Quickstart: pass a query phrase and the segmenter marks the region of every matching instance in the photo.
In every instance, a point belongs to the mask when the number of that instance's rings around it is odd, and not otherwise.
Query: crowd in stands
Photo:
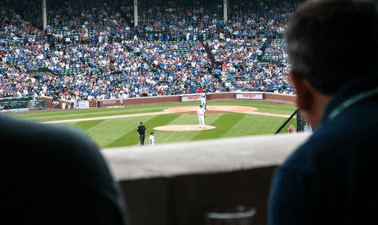
[[[293,94],[286,78],[288,66],[284,44],[273,42],[283,31],[288,16],[296,5],[292,2],[278,5],[274,0],[258,6],[258,1],[239,1],[233,5],[229,4],[229,20],[225,23],[222,19],[222,10],[214,0],[204,4],[194,1],[189,4],[173,0],[166,3],[159,2],[140,1],[138,8],[140,15],[137,32],[133,33],[133,10],[131,1],[61,1],[55,0],[47,1],[47,29],[43,33],[40,0],[32,0],[22,2],[4,1],[0,7],[0,18],[2,22],[0,29],[0,98],[27,96],[50,96],[68,100],[79,99],[117,99],[122,91],[126,97],[134,97],[168,95],[191,93],[235,91],[264,91]],[[259,59],[267,53],[274,58],[267,66],[259,64]]]
[[[257,65],[258,57],[262,55],[262,51],[260,50],[259,46],[267,40],[264,38],[250,41],[239,38],[235,39],[222,41],[222,40],[209,41],[212,47],[215,60],[220,66],[216,69],[215,74],[221,77],[222,80],[226,82],[225,86],[233,90],[248,91],[262,91],[288,94],[293,92],[292,88],[288,84],[286,77],[288,69],[287,55],[285,49],[276,44],[270,45],[265,49],[265,53],[272,55],[273,60],[277,61],[278,57],[282,59],[280,64],[269,62],[268,67]]]

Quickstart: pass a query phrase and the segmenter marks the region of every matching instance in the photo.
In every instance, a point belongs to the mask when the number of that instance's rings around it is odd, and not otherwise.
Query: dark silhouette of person
[[[378,9],[376,4],[369,0],[310,0],[301,5],[291,16],[285,31],[286,39],[286,46],[291,66],[288,76],[296,91],[297,105],[303,116],[313,129],[313,133],[306,142],[293,152],[275,173],[269,198],[268,223],[272,225],[299,224],[368,224],[376,220],[376,213],[378,209],[378,184],[375,178],[378,171],[378,154],[376,143],[378,131]]]
[[[1,185],[0,189],[1,197],[1,222],[7,224],[129,224],[126,208],[121,190],[109,169],[95,142],[83,132],[67,126],[42,124],[21,119],[17,119],[10,116],[0,115],[0,140],[2,144],[0,161],[1,168],[0,175]]]

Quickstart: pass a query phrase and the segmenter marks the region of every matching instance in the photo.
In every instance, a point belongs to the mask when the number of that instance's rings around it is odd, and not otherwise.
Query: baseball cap
[[[203,107],[203,105],[200,105],[200,107]]]
[[[143,122],[140,122],[140,124],[143,124]]]
[[[152,131],[150,134],[154,134]]]

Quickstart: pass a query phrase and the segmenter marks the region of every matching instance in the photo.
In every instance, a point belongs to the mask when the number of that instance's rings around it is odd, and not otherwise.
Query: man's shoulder
[[[340,159],[348,159],[352,157],[358,158],[361,155],[368,154],[377,139],[373,134],[378,128],[378,117],[367,116],[364,118],[355,118],[359,113],[368,111],[357,107],[348,109],[337,117],[331,120],[328,120],[321,124],[309,138],[309,139],[293,152],[282,166],[282,170],[291,169],[303,170],[310,169],[310,166],[319,162],[319,160],[325,162],[327,161],[336,163]],[[356,119],[358,119],[359,123],[356,123]]]
[[[44,137],[45,141],[50,141],[50,137],[54,139],[53,141],[58,144],[68,138],[73,138],[75,142],[85,142],[89,139],[92,143],[88,135],[81,131],[77,129],[67,126],[63,125],[59,125],[55,126],[44,124],[39,123],[36,121],[31,121],[19,118],[14,118],[10,116],[0,116],[0,120],[2,125],[1,133],[6,129],[8,132],[6,134],[10,136],[14,134],[24,134],[25,140],[30,139],[35,140],[32,138],[39,137]],[[78,136],[86,138],[83,139],[77,138]],[[39,141],[36,138],[35,141]]]
[[[42,124],[15,118],[8,116],[0,116],[0,139],[5,143],[11,143],[13,151],[4,151],[1,155],[8,159],[5,166],[9,175],[18,177],[18,184],[22,184],[30,180],[37,181],[47,187],[57,187],[58,183],[62,188],[66,188],[64,195],[65,200],[59,203],[68,205],[67,201],[78,193],[84,193],[84,189],[91,188],[93,193],[99,194],[98,196],[112,196],[111,202],[118,208],[119,204],[113,200],[120,196],[118,190],[107,166],[97,146],[88,135],[81,131],[67,126],[61,126]],[[34,201],[39,204],[44,201],[29,195],[28,198],[23,200],[26,205]],[[36,191],[44,191],[43,195],[49,196],[54,194],[47,188]],[[94,196],[82,195],[83,199]],[[49,177],[48,182],[45,182],[45,177]],[[69,189],[76,185],[76,190]],[[115,191],[109,195],[109,190]]]
[[[0,122],[2,125],[0,131],[0,140],[11,143],[16,151],[11,151],[7,153],[12,160],[23,160],[27,158],[32,160],[35,164],[42,163],[41,165],[49,165],[49,173],[53,173],[60,174],[59,167],[70,163],[73,169],[67,169],[66,174],[61,176],[71,175],[72,177],[75,172],[72,170],[83,170],[88,176],[92,174],[103,174],[104,178],[111,178],[105,162],[96,143],[85,133],[77,129],[62,125],[55,125],[41,124],[34,122],[17,119],[5,116],[0,116]],[[96,180],[97,185],[106,181]],[[73,180],[77,178],[76,175],[71,179]]]

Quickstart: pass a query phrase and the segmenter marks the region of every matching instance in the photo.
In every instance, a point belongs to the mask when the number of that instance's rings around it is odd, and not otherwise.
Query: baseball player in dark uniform
[[[146,131],[146,129],[142,122],[140,122],[140,126],[137,129],[138,135],[140,138],[140,145],[143,146],[144,144],[145,137]]]

